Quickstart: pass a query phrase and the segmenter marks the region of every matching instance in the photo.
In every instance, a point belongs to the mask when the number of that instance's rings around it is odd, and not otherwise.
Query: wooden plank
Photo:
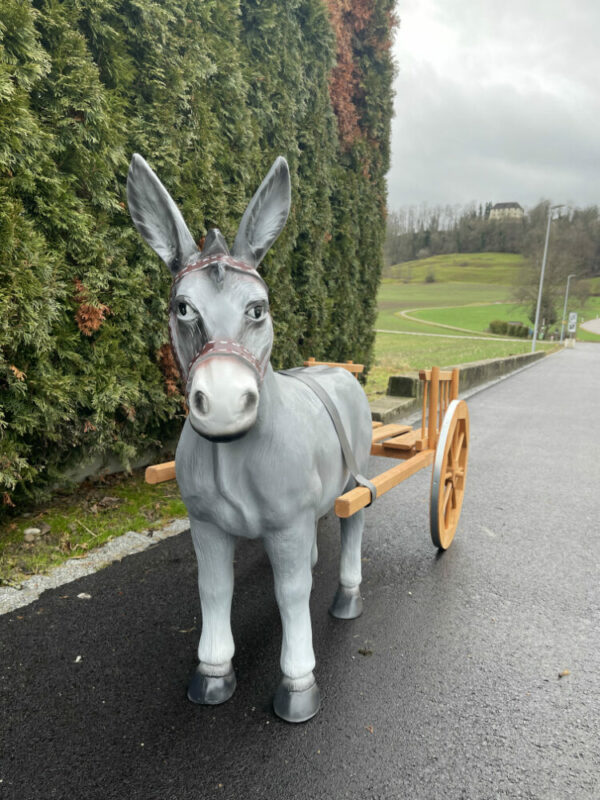
[[[428,435],[423,436],[421,435],[416,441],[415,445],[415,449],[419,452],[428,449]]]
[[[374,429],[379,428],[383,426],[383,423],[380,421],[372,421],[372,428]]]
[[[388,448],[386,446],[387,442],[382,443],[376,443],[372,444],[370,454],[376,456],[401,460],[406,460],[410,458],[414,455],[414,452],[410,450],[403,450]]]
[[[439,390],[439,368],[434,366],[431,371],[431,378],[428,413],[428,444],[430,449],[434,449],[437,443],[436,430],[436,423],[438,414]]]
[[[412,430],[412,427],[407,425],[391,424],[387,424],[373,431],[373,435],[372,442],[374,443],[382,441],[388,438],[394,437]]]
[[[455,368],[452,372],[451,387],[451,393],[450,398],[451,400],[458,399],[459,391],[459,368]]]
[[[440,380],[445,381],[451,381],[452,377],[453,371],[445,370],[444,371],[440,370],[439,375]],[[431,381],[431,370],[419,370],[419,376],[421,380]]]
[[[150,484],[154,484],[170,480],[175,479],[175,461],[149,466],[145,472],[145,481]]]
[[[426,450],[416,455],[373,478],[372,482],[375,486],[377,493],[377,498],[415,473],[428,466],[433,462],[435,450]],[[371,500],[370,491],[364,487],[358,487],[337,498],[335,504],[335,512],[339,517],[346,518],[352,515],[369,504]]]
[[[387,448],[403,450],[410,450],[415,446],[416,442],[420,437],[420,431],[412,430],[404,434],[385,441],[385,447]]]
[[[364,370],[364,365],[356,363],[352,361],[342,362],[329,362],[317,361],[312,357],[303,362],[303,366],[307,367],[323,365],[333,367],[343,368],[356,375],[362,373]]]

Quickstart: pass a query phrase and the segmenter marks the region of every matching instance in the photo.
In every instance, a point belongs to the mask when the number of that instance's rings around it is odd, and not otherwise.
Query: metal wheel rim
[[[454,537],[460,516],[466,482],[469,440],[469,418],[467,404],[462,400],[453,400],[448,406],[439,435],[432,474],[430,512],[430,528],[432,540],[435,546],[443,550],[449,547]]]

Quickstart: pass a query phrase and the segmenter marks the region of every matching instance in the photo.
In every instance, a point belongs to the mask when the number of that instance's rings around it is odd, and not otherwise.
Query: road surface
[[[600,523],[600,347],[579,343],[470,398],[472,449],[463,514],[455,542],[447,553],[439,556],[428,539],[429,469],[381,498],[367,513],[362,618],[347,623],[331,619],[326,610],[336,585],[337,525],[332,515],[321,522],[312,609],[318,678],[323,698],[321,713],[306,725],[290,726],[274,717],[269,701],[277,684],[280,629],[269,566],[261,547],[244,541],[238,549],[233,613],[238,690],[230,702],[221,707],[194,707],[185,698],[186,683],[194,668],[199,619],[192,545],[185,533],[91,575],[43,594],[37,602],[0,617],[1,660],[0,797],[17,800],[61,798],[72,800],[196,800],[203,798],[441,800],[509,798],[596,800],[600,795]],[[372,474],[388,465],[373,458]]]

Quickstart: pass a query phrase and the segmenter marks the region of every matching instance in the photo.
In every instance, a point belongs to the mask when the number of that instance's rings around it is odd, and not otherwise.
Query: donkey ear
[[[175,275],[192,257],[198,253],[198,249],[189,231],[179,210],[163,185],[144,159],[138,154],[134,154],[129,169],[127,181],[127,196],[130,215],[139,233],[167,265]]]
[[[255,267],[259,265],[264,256],[279,235],[285,224],[289,213],[291,202],[291,188],[289,171],[287,161],[279,155],[244,212],[235,240],[232,251],[233,255],[247,261]]]

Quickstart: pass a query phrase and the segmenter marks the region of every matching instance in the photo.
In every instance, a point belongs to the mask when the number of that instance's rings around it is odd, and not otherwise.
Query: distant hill
[[[484,283],[509,286],[513,284],[518,273],[524,262],[523,256],[518,254],[487,252],[485,253],[457,253],[434,256],[418,260],[404,262],[383,268],[382,276],[386,278],[407,283],[446,283],[450,282],[469,283]]]

